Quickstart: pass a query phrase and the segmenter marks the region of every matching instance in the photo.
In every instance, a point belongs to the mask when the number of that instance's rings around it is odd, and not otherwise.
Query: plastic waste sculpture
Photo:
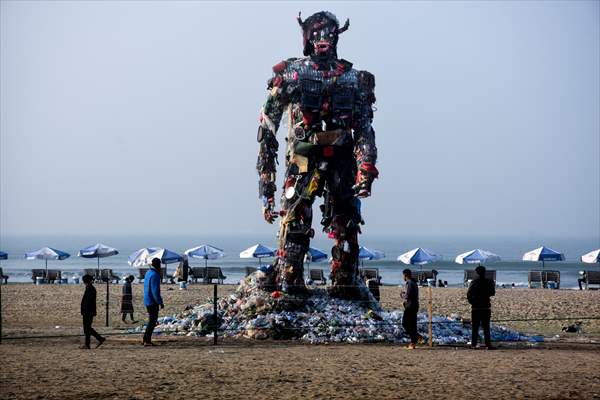
[[[341,27],[334,14],[322,10],[303,21],[300,14],[297,19],[303,31],[304,58],[289,58],[273,66],[273,76],[268,82],[268,97],[261,111],[257,139],[260,144],[257,165],[259,177],[259,196],[263,202],[263,214],[266,221],[271,224],[280,215],[279,248],[269,279],[272,285],[290,294],[302,294],[306,289],[303,279],[303,260],[314,232],[312,225],[312,205],[316,196],[322,196],[325,202],[321,205],[323,230],[335,243],[332,250],[330,295],[344,298],[360,298],[364,296],[364,286],[358,276],[358,236],[362,220],[360,198],[369,197],[373,180],[378,177],[375,133],[372,127],[375,78],[370,72],[353,69],[351,63],[337,56],[338,37],[349,28],[349,20]],[[279,146],[276,133],[285,112],[288,122],[285,174],[280,212],[275,211],[276,174],[277,154]]]

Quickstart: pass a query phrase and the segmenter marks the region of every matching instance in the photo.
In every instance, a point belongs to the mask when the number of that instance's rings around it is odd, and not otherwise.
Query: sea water
[[[527,287],[527,271],[541,269],[541,263],[520,261],[523,253],[544,245],[565,253],[565,262],[545,262],[545,269],[561,271],[561,288],[576,288],[580,270],[600,269],[600,265],[582,264],[579,259],[581,255],[600,247],[600,240],[596,238],[573,238],[463,237],[414,237],[361,235],[360,243],[368,248],[383,251],[387,257],[381,260],[360,262],[366,268],[378,268],[384,284],[398,285],[402,283],[402,270],[408,266],[396,260],[399,255],[415,247],[424,247],[442,256],[444,260],[422,267],[426,269],[435,269],[439,272],[438,279],[445,281],[451,286],[462,286],[464,269],[472,269],[476,265],[460,265],[453,262],[456,255],[475,248],[489,250],[501,256],[503,261],[488,264],[487,268],[497,270],[497,285]],[[208,261],[208,265],[221,267],[228,283],[237,283],[245,276],[245,266],[258,266],[258,259],[239,259],[239,252],[257,243],[276,248],[275,237],[258,237],[251,235],[166,235],[150,234],[145,235],[101,235],[94,237],[89,235],[67,236],[1,236],[0,249],[9,254],[8,260],[0,261],[4,273],[10,276],[9,282],[30,282],[31,268],[45,268],[44,260],[24,260],[24,253],[46,246],[53,247],[70,253],[71,257],[65,260],[48,260],[48,269],[61,269],[65,278],[81,277],[83,268],[95,268],[98,260],[76,257],[77,250],[99,242],[119,249],[119,255],[100,259],[100,268],[110,268],[118,276],[137,275],[137,270],[127,264],[128,255],[143,247],[164,247],[182,254],[186,249],[203,244],[210,244],[224,250],[226,254],[224,258]],[[319,234],[311,245],[329,254],[332,243]],[[305,271],[309,268],[323,269],[327,277],[329,270],[328,261],[306,264]],[[190,266],[204,266],[204,259],[190,259]],[[173,273],[178,264],[168,264],[167,273]],[[261,263],[269,263],[272,259],[264,258]],[[418,265],[409,267],[418,270]]]

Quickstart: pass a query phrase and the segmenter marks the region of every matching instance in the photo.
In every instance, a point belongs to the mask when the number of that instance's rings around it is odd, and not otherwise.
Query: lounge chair
[[[60,270],[48,270],[46,279],[48,283],[54,283],[57,281],[59,281],[60,283],[62,273],[61,272]]]
[[[150,268],[138,268],[138,278],[137,276],[138,282],[142,282],[143,281],[145,276],[149,269]]]
[[[588,288],[589,290],[589,285],[600,285],[600,271],[585,271],[585,276],[584,281],[586,291]],[[0,272],[1,274],[1,269]]]
[[[206,282],[210,284],[210,282],[211,284],[213,279],[216,279],[219,284],[223,284],[224,280],[227,276],[224,276],[220,267],[208,267],[207,270]]]
[[[437,286],[437,279],[438,271],[436,270],[411,270],[411,274],[412,278],[416,280],[419,285],[423,286],[428,284],[427,280],[429,279],[433,279],[433,286]]]
[[[464,270],[464,277],[463,282],[464,286],[468,286],[470,281],[474,280],[477,276],[477,275],[474,269],[469,269],[471,270]],[[494,281],[494,285],[496,282],[496,270],[488,270],[486,269],[485,277]]]
[[[362,276],[365,281],[372,279],[376,280],[379,285],[381,282],[381,277],[379,274],[379,270],[376,268],[365,268],[360,271]]]
[[[203,281],[204,283],[205,275],[205,271],[206,271],[205,267],[191,267],[190,270],[189,277],[192,282],[197,283],[199,279]]]
[[[255,267],[246,266],[245,269],[245,276],[248,276],[253,273],[257,271],[257,268]]]
[[[324,271],[321,269],[310,269],[309,274],[309,279],[314,282],[320,282],[320,284],[325,285],[327,281],[324,275]]]
[[[556,286],[556,290],[560,288],[560,271],[552,271],[546,270],[542,271],[538,270],[528,271],[528,287],[531,288],[538,283],[540,287],[545,288],[547,287],[548,282],[555,282]]]
[[[122,279],[118,276],[114,274],[112,269],[102,269],[100,272],[100,278],[104,283],[108,280],[115,283],[120,283],[118,282]]]
[[[39,277],[45,279],[46,277],[46,270],[44,269],[32,269],[31,280],[32,278],[33,283],[36,283],[36,279]]]
[[[0,280],[4,281],[4,284],[7,284],[7,281],[9,277],[8,275],[4,275],[3,272],[2,268],[0,268]]]
[[[92,276],[94,282],[99,282],[101,281],[101,277],[99,272],[98,269],[94,268],[90,268],[88,269],[83,269],[83,274]]]

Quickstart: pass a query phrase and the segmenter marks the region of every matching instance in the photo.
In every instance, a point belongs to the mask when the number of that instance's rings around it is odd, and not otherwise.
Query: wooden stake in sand
[[[428,341],[429,347],[432,347],[433,343],[432,332],[432,287],[428,285],[428,334],[429,338]]]
[[[213,345],[217,345],[218,326],[218,320],[217,299],[217,284],[214,284],[213,297],[213,333],[214,334]]]
[[[109,290],[110,278],[107,274],[106,289],[106,327],[109,327]]]

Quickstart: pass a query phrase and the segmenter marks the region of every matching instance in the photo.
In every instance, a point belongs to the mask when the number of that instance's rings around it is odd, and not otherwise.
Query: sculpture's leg
[[[315,171],[311,174],[297,175],[285,181],[294,189],[294,194],[288,193],[288,198],[283,203],[284,214],[280,223],[278,257],[276,267],[276,282],[282,291],[294,294],[300,294],[306,291],[303,272],[304,260],[305,255],[309,248],[310,240],[314,233],[311,227],[312,221],[312,205],[314,197],[314,190],[308,195],[307,191],[312,180],[314,182]]]
[[[331,224],[330,236],[334,239],[334,246],[332,247],[331,278],[332,283],[331,294],[340,297],[357,299],[362,297],[358,288],[358,255],[359,251],[358,238],[358,224],[354,221],[352,217],[355,212],[353,201],[337,201],[333,198],[334,205],[334,213]]]

